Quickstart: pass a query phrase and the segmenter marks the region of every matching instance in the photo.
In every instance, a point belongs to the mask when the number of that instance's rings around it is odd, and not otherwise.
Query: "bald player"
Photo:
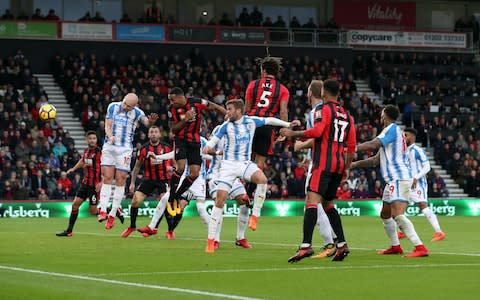
[[[100,211],[98,219],[99,223],[107,219],[105,229],[112,229],[117,211],[121,207],[121,203],[125,192],[125,183],[127,176],[130,171],[130,165],[133,149],[133,141],[135,130],[140,122],[148,127],[154,124],[158,119],[158,114],[150,114],[147,118],[141,109],[137,107],[138,103],[138,98],[136,94],[132,93],[128,93],[121,102],[114,102],[110,103],[107,109],[105,124],[105,130],[106,134],[102,151],[101,164],[101,171],[103,179],[102,186],[100,193]],[[113,195],[112,207],[107,217],[107,208],[109,199],[112,193],[112,183],[115,178],[115,187]]]

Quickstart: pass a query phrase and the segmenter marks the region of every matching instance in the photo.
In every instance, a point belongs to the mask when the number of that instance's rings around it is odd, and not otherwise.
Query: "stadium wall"
[[[65,201],[0,201],[0,218],[68,218],[71,211],[71,202]],[[450,217],[457,216],[465,216],[480,217],[480,199],[468,198],[470,199],[437,199],[429,201],[429,205],[432,211],[437,215]],[[335,205],[340,215],[357,217],[362,216],[378,217],[382,207],[382,200],[358,200],[356,201],[336,201]],[[262,216],[281,217],[302,216],[304,211],[304,202],[290,199],[286,200],[270,200],[265,202],[262,211]],[[154,199],[146,199],[139,209],[139,216],[146,216],[151,217],[154,213],[158,202]],[[224,207],[224,216],[229,217],[236,217],[239,211],[239,207],[236,202],[229,200]],[[195,200],[192,200],[184,212],[184,216],[198,216]],[[422,215],[418,206],[409,206],[406,211],[407,216],[415,216]],[[88,204],[81,205],[79,217],[86,217],[90,215],[88,211]],[[125,216],[129,216],[131,202],[127,200],[122,201]],[[214,201],[207,199],[206,204],[208,214],[214,206]]]
[[[165,55],[172,55],[176,53],[187,56],[191,52],[193,48],[198,47],[206,58],[210,58],[221,57],[235,59],[235,58],[265,56],[267,50],[262,46],[258,46],[187,44],[145,43],[111,42],[89,41],[45,40],[13,39],[2,39],[2,47],[0,47],[0,57],[6,57],[16,52],[16,49],[21,49],[24,55],[29,58],[33,73],[51,73],[50,63],[56,54],[69,55],[73,55],[82,51],[87,54],[94,53],[101,64],[110,54],[115,54],[120,63],[132,55],[138,55],[142,53],[146,53],[151,57],[162,57]],[[353,53],[352,49],[342,48],[310,48],[304,47],[300,48],[271,46],[269,49],[270,54],[274,56],[287,57],[303,56],[307,55],[312,58],[317,57],[324,59],[337,58],[341,58],[341,63],[347,72],[351,72]]]

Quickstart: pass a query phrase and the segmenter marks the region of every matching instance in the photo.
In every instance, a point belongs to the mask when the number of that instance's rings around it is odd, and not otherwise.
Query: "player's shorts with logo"
[[[218,190],[223,190],[229,192],[233,191],[234,184],[236,179],[240,178],[250,182],[252,176],[256,171],[260,170],[257,165],[253,162],[249,161],[238,161],[222,160],[220,166],[219,175],[215,181],[216,186]]]
[[[200,152],[200,147],[201,147],[200,143],[196,143],[184,141],[185,140],[175,139],[174,146],[175,160],[179,160],[186,159],[189,165],[202,165],[202,160]]]
[[[82,184],[78,190],[76,194],[76,197],[86,200],[87,198],[89,201],[90,205],[97,205],[97,199],[98,199],[96,191],[94,187],[88,185]]]
[[[151,180],[147,179],[142,181],[137,190],[142,193],[146,195],[150,195],[156,190],[157,190],[159,195],[160,194],[166,193],[167,189],[167,181],[165,180]]]
[[[101,166],[114,166],[118,170],[124,171],[126,172],[130,172],[130,166],[133,150],[134,149],[108,144],[107,143],[103,145],[101,161]]]
[[[229,200],[230,199],[235,199],[237,196],[246,194],[246,190],[244,186],[241,181],[237,178],[234,182],[232,187],[228,195]],[[214,199],[216,198],[217,188],[217,186],[215,182],[215,179],[219,178],[218,173],[217,174],[213,174],[209,177],[212,178],[208,180],[209,193],[211,198]]]
[[[417,188],[413,190],[410,191],[410,196],[409,198],[410,202],[417,203],[426,203],[427,201],[427,190],[420,187],[419,188],[417,183]]]
[[[398,180],[387,183],[384,190],[382,201],[388,204],[398,201],[409,202],[410,195],[411,191],[412,179],[407,180]]]

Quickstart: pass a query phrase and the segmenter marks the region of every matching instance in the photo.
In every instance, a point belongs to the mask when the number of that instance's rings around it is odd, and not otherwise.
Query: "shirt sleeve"
[[[266,120],[265,118],[252,116],[253,117],[249,117],[249,119],[250,119],[254,122],[256,127],[260,127],[266,125]]]
[[[146,148],[142,147],[138,152],[138,159],[141,160],[145,160],[147,153]]]
[[[107,108],[106,120],[107,119],[113,119],[113,116],[115,105],[114,103],[110,103]]]
[[[329,109],[325,109],[326,105],[320,110],[316,111],[314,114],[315,123],[313,127],[314,128],[309,129],[304,132],[304,137],[309,138],[319,138],[323,133],[327,124],[331,123],[331,113]]]
[[[349,133],[347,139],[347,153],[349,154],[353,154],[355,153],[356,143],[356,130],[355,126],[354,119],[351,115],[350,118],[350,126]]]
[[[377,137],[380,141],[383,147],[395,141],[397,135],[395,126],[391,126],[387,131],[384,131],[378,136]]]
[[[174,122],[178,122],[179,120],[178,121],[178,116],[174,107],[172,106],[168,112],[168,116],[170,121]]]
[[[143,110],[136,108],[136,121],[140,121],[143,116],[144,118],[145,114],[143,111]]]
[[[285,86],[281,85],[281,90],[279,100],[282,102],[288,102],[290,97],[290,95],[289,91]]]
[[[199,110],[199,112],[203,110],[207,110],[209,105],[209,101],[204,99],[196,98],[189,98],[190,104],[193,108],[194,107]]]

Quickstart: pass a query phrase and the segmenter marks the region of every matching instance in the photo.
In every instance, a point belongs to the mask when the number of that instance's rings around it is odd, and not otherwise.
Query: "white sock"
[[[327,215],[326,214],[323,208],[322,204],[318,204],[317,215],[317,227],[318,225],[319,232],[322,237],[324,241],[324,245],[333,243],[333,238],[332,233],[333,231]]]
[[[427,207],[423,209],[422,212],[425,216],[433,228],[435,232],[441,232],[441,230],[437,217],[432,211],[429,207]]]
[[[220,242],[221,230],[222,230],[223,220],[223,213],[220,217],[220,219],[217,225],[217,229],[214,240],[218,242]]]
[[[235,239],[240,240],[245,238],[245,232],[247,227],[249,215],[249,210],[247,206],[245,205],[241,205],[240,208],[237,220],[237,235]]]
[[[415,246],[421,245],[423,244],[416,232],[413,223],[404,215],[398,215],[395,219],[396,222],[401,231],[402,231],[413,244]]]
[[[115,217],[117,212],[118,208],[121,208],[121,202],[123,198],[125,191],[125,186],[116,186],[114,191],[112,205],[111,212],[110,210],[109,216]]]
[[[203,222],[208,229],[208,226],[210,217],[207,212],[206,210],[205,203],[203,202],[198,202],[197,200],[196,204],[197,210]]]
[[[101,188],[100,195],[100,211],[105,212],[107,212],[108,203],[112,193],[112,185],[103,183]]]
[[[253,210],[252,215],[259,217],[260,216],[260,212],[266,197],[267,184],[257,184],[257,187],[255,191],[254,200]]]
[[[154,215],[153,214],[150,224],[147,226],[152,230],[154,230],[155,229],[157,224],[161,217],[164,213],[167,203],[169,196],[169,192],[168,192],[164,194],[158,203],[155,210]]]
[[[384,228],[387,235],[390,238],[392,247],[393,246],[397,246],[401,244],[400,243],[397,233],[397,225],[395,221],[391,217],[387,219],[382,219],[382,220],[384,224]]]
[[[214,206],[212,210],[208,228],[208,239],[213,239],[217,236],[217,232],[218,226],[221,221],[223,213],[223,209],[218,207]]]

